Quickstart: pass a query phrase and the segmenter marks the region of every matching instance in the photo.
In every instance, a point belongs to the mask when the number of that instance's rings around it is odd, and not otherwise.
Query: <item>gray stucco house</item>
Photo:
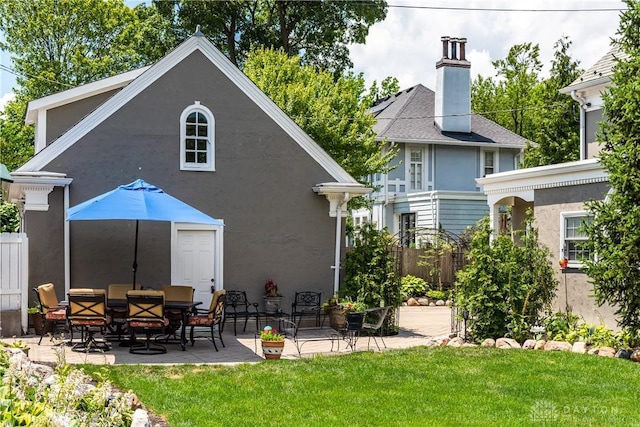
[[[570,85],[560,91],[575,99],[581,106],[580,125],[580,161],[544,166],[493,175],[478,180],[488,198],[488,203],[494,229],[500,230],[502,206],[512,206],[512,223],[515,228],[521,228],[526,209],[532,207],[539,232],[540,242],[550,248],[553,254],[551,261],[557,269],[557,278],[560,284],[554,305],[554,309],[565,312],[567,306],[587,322],[596,324],[603,322],[612,329],[617,326],[612,308],[608,306],[597,306],[592,296],[592,287],[587,276],[581,270],[583,258],[591,255],[579,249],[579,242],[588,238],[579,229],[583,221],[589,221],[584,202],[590,200],[603,200],[610,189],[606,172],[598,162],[599,143],[597,139],[599,124],[603,119],[603,107],[602,94],[610,83],[615,63],[614,57],[621,57],[621,52],[614,47]],[[568,258],[568,266],[564,274],[559,266],[559,259]]]
[[[391,232],[398,235],[404,247],[420,243],[413,229],[442,229],[458,235],[488,213],[486,198],[474,179],[495,173],[514,170],[518,167],[527,140],[488,119],[471,112],[471,64],[465,58],[466,39],[442,37],[442,57],[436,64],[436,88],[435,92],[420,84],[379,100],[371,110],[377,121],[375,128],[378,140],[386,142],[400,151],[392,163],[396,168],[387,174],[379,174],[371,179],[379,190],[370,194],[373,204],[372,210],[361,210],[353,213],[356,225],[366,221],[376,223],[379,228],[387,227]]]
[[[135,221],[64,221],[67,209],[100,194],[140,178],[224,223],[224,227],[174,223],[140,222],[137,281],[144,286],[158,288],[166,284],[194,285],[197,299],[207,303],[214,289],[245,289],[251,301],[260,301],[266,279],[275,279],[288,304],[297,290],[320,291],[325,298],[331,296],[339,280],[339,264],[344,251],[344,216],[347,200],[370,191],[349,175],[199,32],[155,64],[29,102],[26,121],[36,125],[36,155],[12,174],[11,198],[17,201],[24,213],[23,230],[29,235],[29,286],[53,281],[62,300],[69,288],[84,287],[106,288],[110,283],[131,283]]]

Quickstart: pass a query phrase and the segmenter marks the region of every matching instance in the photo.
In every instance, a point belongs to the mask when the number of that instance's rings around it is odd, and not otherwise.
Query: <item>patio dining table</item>
[[[180,310],[182,317],[181,333],[180,342],[181,350],[185,352],[187,343],[186,334],[186,327],[188,319],[188,315],[194,308],[203,303],[200,301],[176,301],[166,300],[164,303],[165,310]],[[127,299],[107,299],[107,306],[110,308],[118,308],[127,307]]]

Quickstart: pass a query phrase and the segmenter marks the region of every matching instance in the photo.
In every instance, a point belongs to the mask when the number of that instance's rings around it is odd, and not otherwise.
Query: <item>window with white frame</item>
[[[481,171],[481,176],[484,177],[491,174],[498,172],[498,156],[496,150],[481,149],[481,157],[480,161]]]
[[[561,258],[567,257],[569,267],[577,268],[582,266],[582,261],[586,259],[591,259],[592,255],[588,249],[584,247],[584,243],[589,239],[584,231],[583,226],[590,223],[593,218],[584,211],[578,212],[565,212],[561,213],[561,238],[560,242],[561,246]]]
[[[212,112],[197,101],[185,109],[182,114],[180,120],[180,140],[181,170],[208,171],[215,171],[215,121]]]
[[[420,148],[415,148],[410,150],[409,172],[410,180],[410,190],[423,190],[423,169],[424,165],[423,158],[423,150]]]

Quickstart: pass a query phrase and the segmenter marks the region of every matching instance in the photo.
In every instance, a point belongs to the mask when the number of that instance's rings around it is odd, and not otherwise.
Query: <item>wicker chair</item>
[[[379,351],[380,349],[376,337],[377,335],[380,339],[386,349],[386,344],[383,339],[382,336],[384,321],[391,306],[387,306],[385,307],[378,307],[365,310],[365,321],[362,325],[361,332],[368,333],[368,344],[367,346],[368,350],[372,336]]]

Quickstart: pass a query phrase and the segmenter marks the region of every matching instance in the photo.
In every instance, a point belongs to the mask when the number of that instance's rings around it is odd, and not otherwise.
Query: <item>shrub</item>
[[[426,294],[427,291],[429,291],[429,286],[425,280],[411,275],[408,275],[401,278],[401,286],[400,290],[402,299],[406,300],[411,297],[421,296]]]
[[[460,308],[468,310],[470,314],[469,325],[472,337],[477,340],[489,337],[495,338],[503,336],[522,336],[534,325],[540,325],[540,315],[549,307],[558,284],[555,279],[548,249],[539,244],[537,230],[533,226],[533,217],[529,211],[525,223],[525,232],[513,231],[518,244],[508,235],[498,235],[490,244],[490,238],[493,232],[487,216],[479,222],[479,226],[472,238],[469,256],[470,263],[457,274],[456,293],[456,303]]]
[[[449,292],[448,291],[436,290],[430,290],[426,292],[426,296],[431,299],[438,300],[444,300],[448,299]]]
[[[18,209],[15,204],[8,203],[0,200],[0,232],[6,232],[13,233],[19,231],[20,223],[19,214]]]

